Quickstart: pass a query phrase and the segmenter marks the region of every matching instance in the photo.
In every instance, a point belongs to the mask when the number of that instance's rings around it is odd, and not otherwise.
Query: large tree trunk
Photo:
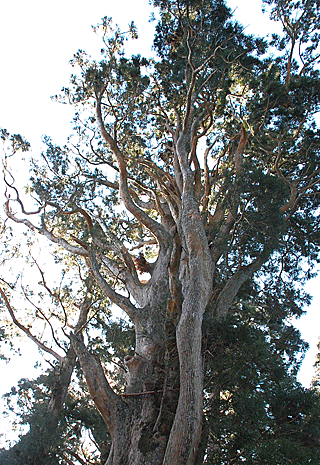
[[[183,300],[181,317],[177,327],[176,333],[180,367],[180,392],[178,405],[165,456],[164,465],[174,464],[179,465],[193,465],[195,462],[201,438],[202,428],[203,402],[203,368],[201,351],[202,341],[202,325],[203,315],[209,300],[212,290],[213,265],[197,202],[195,201],[193,188],[189,189],[188,172],[184,184],[184,193],[182,197],[181,232],[183,251],[181,255],[180,274]]]
[[[163,384],[165,377],[163,362],[164,347],[154,344],[137,345],[135,357],[127,357],[125,361],[128,370],[127,377],[128,381],[126,393],[122,395],[116,394],[109,385],[99,360],[87,351],[82,341],[73,337],[72,341],[85,374],[90,393],[96,405],[107,424],[112,440],[112,447],[107,461],[107,465],[158,465],[162,464],[167,439],[167,435],[161,432],[161,421],[158,421],[163,390]],[[137,340],[145,338],[138,333]]]
[[[185,200],[182,231],[180,235],[183,239],[182,254],[175,249],[175,260],[179,256],[180,288],[176,287],[173,296],[173,285],[169,291],[169,274],[174,275],[176,271],[176,266],[161,267],[162,273],[153,275],[148,289],[143,300],[148,303],[136,312],[134,319],[136,338],[135,355],[124,360],[128,371],[126,391],[123,395],[116,394],[109,385],[101,365],[97,358],[89,353],[80,338],[73,337],[72,342],[85,374],[91,395],[108,426],[112,440],[112,447],[106,465],[191,465],[195,463],[202,432],[203,371],[201,351],[203,315],[212,291],[212,263],[206,237],[203,228],[197,204],[190,198]],[[173,308],[182,315],[172,315]],[[177,324],[173,324],[174,316]]]
[[[166,323],[166,316],[169,297],[168,273],[165,267],[165,273],[159,276],[155,274],[144,299],[148,303],[136,312],[134,322],[136,337],[135,354],[125,358],[127,383],[125,393],[121,394],[114,393],[105,376],[103,368],[98,358],[89,352],[84,345],[81,335],[71,337],[72,344],[82,366],[91,396],[108,427],[112,441],[112,445],[106,465],[161,465],[162,463],[176,407],[179,381],[176,361],[175,339],[172,335],[172,325]]]

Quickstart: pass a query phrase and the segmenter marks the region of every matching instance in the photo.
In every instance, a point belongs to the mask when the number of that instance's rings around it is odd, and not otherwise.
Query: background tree
[[[71,364],[65,388],[69,383],[77,358],[93,402],[107,425],[112,443],[106,464],[174,464],[263,462],[267,457],[277,463],[295,456],[316,464],[319,445],[316,439],[317,394],[303,391],[294,381],[302,342],[287,320],[300,314],[308,298],[299,287],[310,275],[319,255],[319,130],[314,116],[319,109],[319,74],[317,68],[319,2],[269,2],[272,16],[283,23],[283,37],[273,36],[271,43],[246,35],[223,1],[153,1],[159,12],[154,44],[157,59],[124,56],[124,34],[105,17],[99,27],[104,45],[100,62],[93,61],[81,50],[74,57],[71,85],[56,98],[75,105],[74,132],[64,147],[56,146],[47,136],[42,160],[33,160],[29,189],[36,205],[31,212],[5,164],[6,216],[56,245],[56,256],[70,276],[64,292],[49,287],[40,265],[41,285],[51,297],[54,310],[43,309],[25,289],[24,294],[52,334],[44,333],[45,341],[19,320],[9,297],[14,288],[5,282],[0,294],[12,320],[61,366],[67,360]],[[106,314],[116,306],[125,312],[135,333],[135,344],[128,340],[127,353],[120,351],[114,359],[126,373],[125,389],[120,371],[113,383],[103,368],[113,348],[102,338],[109,325]],[[12,148],[12,154],[29,146],[20,136],[11,136],[3,130],[2,137]],[[55,419],[58,425],[67,394],[64,388]],[[255,426],[245,420],[252,404]],[[48,412],[58,391],[53,383]],[[56,451],[56,463],[66,458]],[[132,23],[129,33],[135,38],[136,30]],[[283,412],[278,405],[289,407]]]

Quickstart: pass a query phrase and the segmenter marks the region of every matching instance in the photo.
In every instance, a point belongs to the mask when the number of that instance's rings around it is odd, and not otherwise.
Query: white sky
[[[96,25],[103,16],[112,16],[124,31],[132,20],[138,25],[139,41],[134,41],[130,47],[132,52],[148,56],[152,40],[154,24],[148,22],[151,10],[147,0],[89,0],[57,0],[53,2],[41,0],[2,0],[1,5],[0,28],[0,55],[1,59],[0,78],[0,127],[4,127],[12,133],[19,133],[27,137],[36,152],[39,148],[42,134],[49,134],[57,143],[63,143],[71,130],[72,108],[51,101],[50,96],[58,93],[62,87],[68,85],[71,68],[68,62],[79,48],[97,57],[102,44],[99,39],[92,31],[91,25]],[[314,301],[308,312],[308,316],[302,318],[299,323],[302,335],[310,344],[311,348],[301,371],[300,379],[305,385],[309,384],[313,373],[312,368],[315,359],[320,319],[319,281],[315,281],[309,285],[309,290],[314,296]],[[247,32],[264,35],[274,29],[274,23],[270,23],[267,16],[261,13],[260,0],[229,0],[228,3],[234,10],[237,6],[236,16],[247,28]],[[26,358],[15,361],[14,369],[5,364],[1,369],[0,393],[6,391],[20,376],[28,376]]]

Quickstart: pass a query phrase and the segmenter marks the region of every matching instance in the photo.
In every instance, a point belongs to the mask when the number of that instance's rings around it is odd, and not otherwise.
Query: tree
[[[292,453],[293,441],[279,443],[280,432],[268,426],[268,414],[276,422],[280,392],[290,403],[294,392],[293,377],[298,366],[296,358],[301,345],[287,319],[302,314],[302,305],[309,300],[300,287],[310,275],[319,257],[319,130],[314,116],[319,109],[318,35],[319,1],[270,1],[272,16],[283,23],[283,37],[273,36],[270,41],[246,35],[222,0],[153,0],[161,16],[156,28],[154,47],[158,57],[149,60],[138,55],[127,58],[124,53],[125,35],[106,17],[99,26],[104,44],[100,62],[93,61],[80,50],[71,62],[77,70],[71,78],[71,86],[56,97],[75,106],[74,133],[63,148],[46,138],[47,149],[40,160],[33,160],[29,189],[36,206],[29,212],[7,164],[4,177],[7,188],[6,215],[15,224],[21,223],[29,230],[56,245],[57,272],[69,271],[69,281],[64,288],[48,286],[43,269],[33,258],[41,276],[41,285],[50,296],[54,310],[44,311],[27,288],[23,293],[35,309],[35,315],[51,330],[51,342],[44,341],[19,320],[9,295],[14,289],[7,281],[1,289],[2,300],[14,323],[55,359],[60,371],[68,360],[68,375],[59,388],[68,386],[77,359],[80,364],[90,395],[107,426],[112,442],[107,465],[224,463],[213,415],[219,398],[244,400],[245,384],[233,370],[235,384],[221,383],[216,367],[232,361],[225,346],[217,342],[225,334],[231,338],[235,327],[262,347],[260,362],[266,354],[283,365],[284,374],[276,381],[275,366],[268,376],[273,380],[271,394],[264,390],[266,401],[260,403],[261,429],[269,439],[268,451],[275,446],[274,464]],[[103,367],[110,354],[103,333],[109,324],[108,312],[116,306],[125,312],[135,333],[134,349],[115,357],[126,373],[125,390],[117,373],[112,387]],[[67,393],[53,388],[47,413],[58,424]],[[234,429],[234,436],[224,439],[230,449],[235,438],[248,446],[234,417],[223,415],[221,426]],[[1,132],[14,157],[19,149],[29,149],[23,138]],[[248,463],[262,463],[266,458],[262,450],[246,451]],[[254,358],[249,372],[257,368],[253,392],[257,392],[262,381]],[[241,346],[232,345],[232,355],[248,353],[248,341]],[[311,445],[303,444],[312,462],[318,446],[314,440]],[[241,448],[235,441],[233,457],[242,462]],[[203,398],[215,399],[211,407],[204,412]],[[50,410],[58,390],[59,406]],[[136,30],[132,23],[129,33],[135,38]],[[96,330],[101,330],[100,341],[95,338]],[[302,408],[294,422],[305,415]],[[246,409],[238,409],[240,418]]]

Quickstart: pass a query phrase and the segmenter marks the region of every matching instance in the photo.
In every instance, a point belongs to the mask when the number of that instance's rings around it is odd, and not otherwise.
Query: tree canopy
[[[282,464],[286,463],[317,464],[320,456],[319,388],[305,389],[295,380],[306,346],[290,320],[301,315],[310,298],[302,289],[319,262],[320,231],[319,216],[320,155],[319,106],[319,0],[264,0],[265,8],[282,26],[282,33],[264,38],[247,35],[223,0],[152,0],[157,15],[153,58],[125,55],[125,40],[138,37],[133,22],[125,34],[106,16],[96,28],[102,39],[101,60],[93,60],[81,49],[73,56],[71,82],[54,99],[75,106],[73,133],[62,147],[45,135],[43,154],[30,160],[30,177],[23,191],[12,170],[21,153],[28,155],[30,146],[24,137],[0,131],[4,146],[5,220],[2,226],[2,264],[26,260],[34,272],[25,278],[0,276],[1,307],[7,321],[0,335],[6,341],[12,324],[29,337],[50,360],[50,369],[35,380],[24,379],[6,395],[8,406],[29,429],[9,450],[0,452],[0,464],[96,464],[117,465]],[[50,243],[41,257],[34,255],[37,241]],[[14,244],[13,237],[21,226],[26,234]],[[124,312],[122,318],[114,318],[120,308]]]

